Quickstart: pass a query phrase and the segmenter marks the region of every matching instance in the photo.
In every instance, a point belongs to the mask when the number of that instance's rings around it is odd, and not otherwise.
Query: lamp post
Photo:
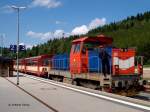
[[[10,7],[15,10],[16,12],[17,10],[17,35],[18,33],[17,40],[17,53],[16,51],[17,55],[17,85],[19,85],[19,58],[18,60],[19,56],[19,25],[20,27],[19,20],[19,14],[21,9],[25,9],[27,7],[18,7],[13,5],[13,6]]]
[[[3,56],[3,52],[4,42],[5,34],[4,33],[0,35],[1,40],[0,41],[1,41],[1,45],[0,48],[1,46],[1,51],[0,52],[1,52],[0,55],[1,56]]]
[[[3,35],[0,35],[1,40],[1,44],[0,48],[1,46],[1,51],[0,56],[2,56],[3,52]]]

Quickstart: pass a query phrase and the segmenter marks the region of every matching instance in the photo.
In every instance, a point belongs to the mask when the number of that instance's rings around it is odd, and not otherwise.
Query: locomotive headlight
[[[43,68],[42,70],[43,72],[47,72],[47,68]]]
[[[114,66],[116,67],[114,68],[119,69],[119,66],[117,65]]]
[[[75,62],[77,60],[74,59],[73,61]]]

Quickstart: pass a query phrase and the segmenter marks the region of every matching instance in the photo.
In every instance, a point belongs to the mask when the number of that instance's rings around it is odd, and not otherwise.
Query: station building
[[[0,76],[3,77],[9,77],[13,76],[13,60],[11,58],[0,56]]]

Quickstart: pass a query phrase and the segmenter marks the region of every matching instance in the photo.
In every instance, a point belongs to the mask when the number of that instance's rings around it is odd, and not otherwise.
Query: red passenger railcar
[[[33,57],[27,58],[25,59],[26,67],[25,73],[36,74],[34,75],[45,77],[48,75],[48,71],[49,71],[51,67],[50,64],[50,60],[52,56],[53,55],[42,55],[40,56]]]
[[[52,57],[52,55],[41,55],[39,56],[32,57],[21,59],[19,59],[19,71],[24,73],[33,74],[38,76],[47,77],[48,73],[48,72],[51,68],[50,60]],[[14,68],[16,70],[17,70],[17,66],[15,61]]]

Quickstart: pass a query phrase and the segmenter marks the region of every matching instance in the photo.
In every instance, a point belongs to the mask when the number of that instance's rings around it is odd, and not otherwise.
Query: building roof
[[[12,62],[12,59],[8,57],[6,57],[0,56],[0,63],[7,63]]]

